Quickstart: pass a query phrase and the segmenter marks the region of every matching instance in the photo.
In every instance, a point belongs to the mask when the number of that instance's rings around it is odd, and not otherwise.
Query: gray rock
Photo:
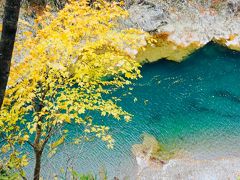
[[[168,38],[177,44],[187,46],[193,42],[198,42],[202,46],[214,39],[224,39],[228,40],[231,35],[237,35],[235,40],[229,40],[228,45],[233,45],[240,48],[240,0],[230,0],[220,1],[216,4],[209,0],[197,0],[193,1],[183,0],[136,0],[138,1],[131,0],[132,2],[128,9],[130,16],[128,21],[125,21],[132,27],[140,28],[148,32],[169,32],[170,34]]]
[[[236,15],[239,15],[240,13],[240,1],[238,0],[229,0],[227,3],[227,7],[226,5],[228,13]]]
[[[144,30],[144,31],[151,32],[157,31],[157,29],[161,26],[168,24],[169,14],[170,13],[166,10],[166,6],[163,5],[165,4],[156,3],[149,1],[143,0],[133,4],[128,10],[130,15],[130,20],[135,26]]]

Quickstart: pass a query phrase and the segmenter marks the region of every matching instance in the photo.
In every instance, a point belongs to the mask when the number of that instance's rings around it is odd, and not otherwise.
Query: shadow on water
[[[212,60],[225,59],[230,59],[230,61],[234,61],[238,59],[240,59],[240,52],[231,50],[227,48],[213,42],[209,42],[209,43],[204,46],[204,47],[200,48],[193,53],[188,56],[183,62],[179,63],[178,62],[170,61],[166,59],[162,59],[153,63],[144,65],[143,67],[144,67],[142,71],[143,74],[150,68],[156,69],[157,68],[162,72],[170,73],[179,72],[183,70],[185,68],[192,67],[196,68],[200,66],[194,67],[201,64],[207,65],[207,67],[199,67],[202,68],[206,68],[210,65]],[[240,66],[238,62],[237,66]]]
[[[240,96],[238,96],[229,91],[225,90],[218,90],[214,92],[214,96],[224,98],[228,100],[238,104],[240,105]]]

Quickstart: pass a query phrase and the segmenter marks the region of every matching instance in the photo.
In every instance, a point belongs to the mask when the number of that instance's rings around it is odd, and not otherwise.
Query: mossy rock
[[[166,150],[162,144],[153,136],[149,134],[145,133],[142,136],[142,144],[136,144],[132,146],[132,150],[133,154],[137,157],[142,157],[152,162],[159,162],[162,164],[164,164],[174,156],[175,152],[171,152]]]

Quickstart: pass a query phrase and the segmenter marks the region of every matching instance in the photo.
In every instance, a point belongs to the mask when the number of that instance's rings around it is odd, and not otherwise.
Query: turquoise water
[[[110,179],[115,176],[119,177],[123,177],[127,176],[134,179],[134,175],[136,175],[136,162],[130,150],[133,144],[141,142],[141,135],[145,132],[153,135],[170,150],[176,149],[186,151],[196,158],[205,159],[216,158],[226,156],[240,156],[240,54],[211,43],[190,56],[184,62],[179,63],[163,60],[150,64],[144,65],[142,69],[143,78],[135,82],[131,91],[127,88],[116,94],[122,98],[121,106],[134,115],[133,121],[127,122],[108,119],[104,122],[109,125],[116,142],[113,150],[108,150],[103,142],[97,141],[82,144],[78,146],[68,146],[62,147],[62,151],[51,159],[43,161],[43,173],[47,175],[52,172],[57,172],[60,167],[70,166],[81,172],[87,172],[91,171],[95,172],[102,167],[106,168]],[[129,92],[133,93],[126,96],[123,95]]]

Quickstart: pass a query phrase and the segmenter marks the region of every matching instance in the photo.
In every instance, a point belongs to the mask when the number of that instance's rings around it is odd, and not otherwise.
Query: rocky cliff
[[[145,31],[151,33],[156,41],[154,46],[147,45],[144,52],[137,52],[137,60],[142,62],[145,61],[153,62],[163,58],[180,62],[185,57],[206,44],[211,41],[221,44],[235,50],[240,50],[240,0],[125,0],[125,7],[129,13],[129,19],[120,22],[123,28],[140,28]],[[24,16],[26,8],[22,8],[22,19],[28,23],[30,29],[33,22],[33,16]],[[19,30],[20,32],[26,30],[26,23],[23,23],[22,27],[20,22]],[[3,5],[3,0],[0,0],[0,14],[2,17]],[[145,45],[139,42],[139,47]]]
[[[129,19],[124,24],[124,26],[141,28],[145,31],[152,33],[156,38],[158,42],[157,42],[155,47],[147,47],[147,51],[143,53],[139,53],[138,59],[141,60],[155,61],[161,58],[165,58],[176,61],[180,61],[187,55],[211,41],[216,42],[235,50],[240,50],[240,0],[131,0],[127,1],[127,9],[130,15]]]

